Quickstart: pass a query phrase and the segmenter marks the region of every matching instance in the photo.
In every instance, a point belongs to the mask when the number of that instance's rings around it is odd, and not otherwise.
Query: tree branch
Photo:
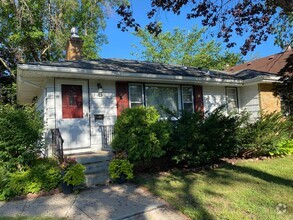
[[[1,62],[9,72],[13,75],[13,72],[12,71],[3,59],[0,57],[0,60]]]

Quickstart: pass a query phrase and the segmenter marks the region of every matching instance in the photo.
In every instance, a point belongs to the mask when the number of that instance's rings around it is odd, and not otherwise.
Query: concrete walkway
[[[155,197],[143,189],[131,184],[127,184],[123,185],[119,185],[101,186],[92,188],[75,195],[65,195],[61,193],[55,195],[9,202],[0,202],[0,216],[32,216],[65,217],[69,219],[97,219],[101,220],[106,219],[123,219],[134,220],[138,219],[163,220],[167,219],[182,220],[187,219],[184,215],[171,209],[163,200]]]

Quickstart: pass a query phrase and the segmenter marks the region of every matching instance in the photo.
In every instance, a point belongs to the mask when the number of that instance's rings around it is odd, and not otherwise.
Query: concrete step
[[[82,164],[85,166],[86,170],[85,169],[85,174],[98,173],[104,172],[108,172],[109,162],[111,161],[104,161],[102,162],[98,162],[94,163]]]
[[[86,185],[88,186],[103,185],[108,183],[109,182],[109,178],[108,169],[110,160],[112,159],[114,155],[112,152],[108,151],[100,151],[96,152],[89,152],[80,154],[68,155],[71,157],[75,157],[77,161],[85,166],[86,170],[85,169]]]
[[[86,185],[89,186],[104,185],[108,183],[109,183],[110,178],[109,177],[108,173],[99,173],[95,174],[87,174],[85,175],[86,179]]]
[[[85,164],[98,163],[96,162],[110,161],[113,157],[113,153],[109,151],[101,151],[97,152],[93,152],[84,154],[74,155],[74,156],[78,162],[85,165]]]

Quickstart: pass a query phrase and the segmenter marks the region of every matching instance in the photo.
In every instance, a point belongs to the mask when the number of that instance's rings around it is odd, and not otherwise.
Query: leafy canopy
[[[150,21],[146,26],[149,32],[157,35],[163,30],[156,19],[158,13],[163,12],[169,12],[178,15],[182,14],[188,19],[200,19],[202,25],[208,27],[214,27],[217,37],[222,38],[229,48],[237,44],[231,40],[232,32],[239,36],[245,36],[246,39],[240,49],[242,54],[246,55],[248,51],[253,51],[256,46],[262,42],[267,40],[269,35],[276,35],[276,43],[282,47],[286,44],[292,43],[293,35],[293,0],[241,0],[237,1],[225,0],[207,0],[203,1],[195,0],[182,0],[178,1],[162,0],[149,0],[151,9],[146,16]],[[138,31],[140,27],[140,25],[133,15],[132,6],[129,4],[122,4],[116,11],[122,18],[117,27],[125,31],[130,27]]]
[[[139,51],[133,54],[143,60],[154,62],[170,64],[174,64],[212,69],[224,70],[227,65],[233,66],[240,62],[241,58],[240,54],[226,52],[221,55],[221,50],[220,43],[216,43],[214,40],[206,42],[203,36],[205,29],[198,30],[195,26],[189,31],[183,30],[176,28],[171,32],[163,32],[157,36],[154,34],[149,33],[147,29],[139,29],[134,35],[140,38],[140,43],[145,48],[138,50],[139,47],[133,46]]]
[[[10,97],[6,98],[7,92],[12,93],[11,83],[6,84],[1,82],[4,77],[6,82],[9,81],[7,77],[15,81],[16,64],[20,62],[30,62],[53,61],[64,59],[65,55],[64,52],[68,38],[70,37],[70,29],[73,27],[78,27],[80,35],[84,42],[83,49],[83,54],[84,58],[97,58],[99,52],[102,44],[106,43],[106,37],[102,32],[106,25],[105,20],[109,8],[117,5],[121,0],[96,1],[88,0],[20,0],[16,1],[4,0],[0,0],[0,86],[5,88],[0,93],[3,102],[12,102]]]

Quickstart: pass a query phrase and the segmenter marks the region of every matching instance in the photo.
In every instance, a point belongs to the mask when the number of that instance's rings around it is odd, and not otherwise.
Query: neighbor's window
[[[229,112],[238,112],[238,105],[237,88],[235,87],[226,87],[227,104],[228,105],[227,107]]]
[[[144,105],[143,100],[143,85],[141,84],[130,84],[129,87],[129,98],[130,108],[133,107],[140,106]]]
[[[192,112],[194,111],[193,91],[193,87],[191,86],[183,86],[182,89],[182,97],[183,109],[187,111]]]
[[[154,106],[159,112],[161,116],[165,116],[166,114],[162,109],[162,107],[167,108],[172,111],[177,112],[179,111],[179,95],[178,86],[173,86],[153,85],[147,85],[145,89],[146,93],[146,106]]]

